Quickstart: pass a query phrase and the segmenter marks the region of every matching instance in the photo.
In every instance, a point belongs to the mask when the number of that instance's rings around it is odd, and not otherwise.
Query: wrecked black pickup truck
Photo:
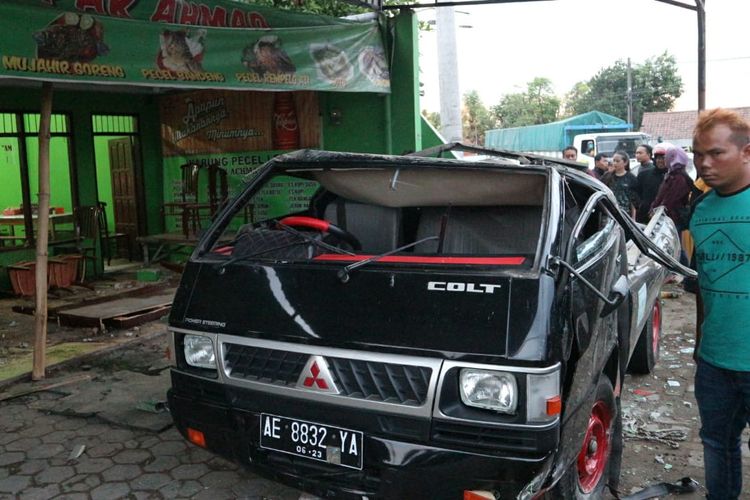
[[[433,158],[299,151],[270,160],[217,217],[187,262],[170,316],[172,375],[169,405],[176,427],[190,441],[266,476],[322,497],[418,499],[459,498],[598,498],[607,484],[616,485],[621,453],[620,390],[626,369],[647,374],[657,358],[660,327],[660,287],[671,273],[691,274],[674,259],[679,251],[677,234],[671,220],[659,212],[645,228],[621,213],[611,192],[601,183],[561,161],[528,156],[476,162]]]

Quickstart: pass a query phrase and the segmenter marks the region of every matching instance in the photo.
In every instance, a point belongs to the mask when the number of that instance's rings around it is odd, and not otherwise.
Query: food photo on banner
[[[172,0],[149,0],[117,4],[115,12],[111,2],[86,0],[60,0],[51,5],[27,0],[8,0],[0,3],[0,18],[5,36],[1,54],[0,77],[27,78],[172,87],[278,90],[324,90],[390,93],[390,77],[383,47],[381,31],[376,21],[357,22],[317,15],[286,13],[228,2],[195,3]],[[138,44],[130,43],[135,38],[144,41]]]

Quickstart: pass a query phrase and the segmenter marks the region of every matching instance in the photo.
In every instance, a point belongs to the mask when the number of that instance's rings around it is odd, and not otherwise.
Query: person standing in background
[[[689,203],[691,207],[701,195],[711,190],[711,187],[706,184],[699,176],[693,183],[689,197]],[[686,259],[688,263],[692,262],[695,245],[692,235],[688,229],[683,231],[681,237],[682,249],[685,254]],[[696,294],[698,289],[698,282],[696,277],[687,277],[683,279],[682,287],[686,292]]]
[[[645,169],[651,168],[655,167],[652,161],[652,147],[646,144],[642,144],[637,147],[635,154],[636,159],[639,163],[639,173]]]
[[[650,208],[652,210],[659,206],[664,206],[668,215],[673,221],[677,227],[678,233],[687,228],[689,196],[691,192],[693,182],[685,170],[689,160],[687,155],[680,147],[673,147],[666,152],[667,173]]]
[[[594,167],[591,171],[591,175],[600,180],[609,171],[610,161],[609,157],[604,153],[597,153],[594,157]]]
[[[621,209],[635,219],[638,203],[637,190],[637,178],[629,172],[629,156],[625,151],[619,150],[613,154],[612,159],[613,170],[602,177],[602,182],[608,186],[613,192]]]
[[[689,227],[695,241],[694,263],[698,273],[698,290],[696,294],[696,357],[695,393],[701,420],[700,436],[703,443],[707,499],[736,500],[742,493],[742,462],[741,437],[750,417],[750,307],[748,303],[750,290],[750,194],[750,124],[734,111],[716,109],[700,113],[693,135],[694,160],[699,175],[712,190],[700,196],[694,204]]]
[[[563,159],[573,161],[577,161],[578,159],[578,149],[573,146],[567,146],[562,152]]]
[[[667,171],[665,159],[667,148],[667,144],[661,143],[655,146],[652,151],[648,146],[648,163],[645,168],[642,161],[637,177],[638,183],[638,194],[640,202],[638,208],[636,216],[636,221],[644,224],[648,223],[650,216],[651,205],[656,198],[660,187]],[[636,154],[638,158],[638,151],[647,147],[643,145],[637,149]],[[653,152],[654,162],[651,162],[651,154]]]
[[[652,159],[652,149],[650,145],[642,144],[636,148],[635,157],[638,163],[637,178],[639,182],[638,186],[640,203],[636,211],[636,221],[645,223],[647,220],[647,214],[644,218],[642,211],[643,211],[643,197],[641,192],[642,188],[640,181],[643,173],[655,168]]]

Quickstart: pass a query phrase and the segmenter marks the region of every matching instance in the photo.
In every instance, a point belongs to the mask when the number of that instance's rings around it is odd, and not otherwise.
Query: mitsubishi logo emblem
[[[310,357],[302,370],[297,382],[297,387],[315,391],[333,394],[340,394],[336,386],[333,378],[329,370],[327,362],[323,356],[314,355]]]
[[[310,377],[306,377],[304,384],[306,387],[310,387],[316,384],[320,389],[327,390],[328,386],[325,379],[321,378],[318,378],[320,371],[317,362],[313,362],[310,371],[313,375]]]

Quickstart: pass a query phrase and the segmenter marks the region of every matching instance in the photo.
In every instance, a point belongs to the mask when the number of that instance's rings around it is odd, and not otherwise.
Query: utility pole
[[[461,102],[458,83],[458,72],[456,34],[455,12],[453,7],[437,7],[436,12],[436,23],[438,50],[438,65],[440,101],[440,112],[441,132],[447,142],[462,142]]]
[[[633,105],[632,82],[632,76],[631,61],[628,56],[627,65],[627,89],[626,93],[627,113],[627,121],[629,124],[633,124]]]
[[[705,49],[706,51],[705,28],[705,0],[695,0],[697,9],[698,35],[698,110],[701,111],[705,109],[705,99],[706,83],[705,78],[706,68]]]
[[[706,0],[695,0],[695,6],[689,5],[677,0],[657,0],[655,1],[691,10],[696,11],[697,15],[698,31],[698,111],[705,110],[706,71],[706,61],[705,54],[706,48],[705,25],[705,6]]]

